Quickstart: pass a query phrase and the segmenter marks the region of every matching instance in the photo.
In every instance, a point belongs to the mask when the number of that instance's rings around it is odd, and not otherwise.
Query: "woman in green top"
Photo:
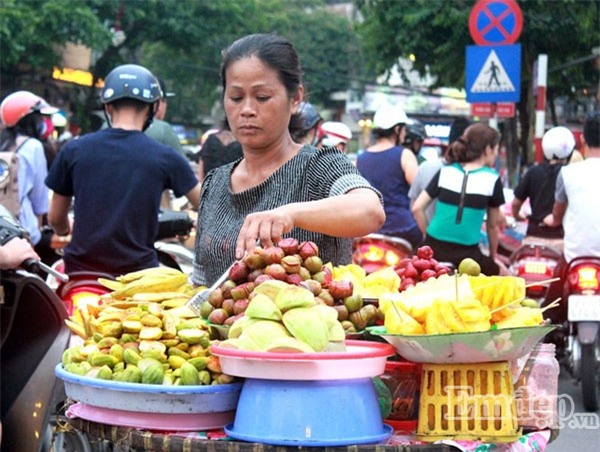
[[[505,266],[496,261],[499,227],[501,215],[499,207],[504,203],[503,187],[498,173],[492,169],[498,154],[500,135],[498,131],[483,123],[477,123],[468,127],[462,136],[455,141],[447,151],[446,158],[449,164],[442,167],[427,187],[414,202],[412,209],[415,219],[426,236],[424,243],[432,248],[438,260],[453,263],[457,268],[461,260],[467,257],[475,259],[480,265],[483,273],[487,275],[509,274]],[[490,256],[484,255],[479,248],[480,230],[485,217],[488,237]],[[436,198],[436,211],[428,227],[424,209]]]

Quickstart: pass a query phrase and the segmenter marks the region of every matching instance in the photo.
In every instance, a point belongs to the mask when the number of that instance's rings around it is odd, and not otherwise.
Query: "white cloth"
[[[598,197],[600,193],[600,158],[589,158],[581,162],[564,166],[561,170],[557,179],[555,194],[555,201],[568,204],[563,221],[564,235],[564,251],[565,259],[568,263],[577,256],[595,256],[600,257],[600,208],[598,202]]]

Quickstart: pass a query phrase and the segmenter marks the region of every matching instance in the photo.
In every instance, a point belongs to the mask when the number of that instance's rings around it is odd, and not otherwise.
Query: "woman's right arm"
[[[499,207],[490,207],[487,211],[486,229],[489,242],[489,250],[490,256],[494,261],[496,258],[499,240],[500,222],[502,216]]]
[[[236,258],[240,259],[246,251],[255,247],[257,240],[261,241],[262,246],[267,247],[277,242],[281,236],[296,227],[319,233],[337,237],[358,237],[377,231],[383,224],[385,220],[385,214],[379,197],[374,190],[366,188],[357,188],[349,191],[345,194],[313,201],[293,203],[287,204],[270,210],[251,213],[246,217],[237,239]]]
[[[412,213],[414,218],[422,233],[425,234],[428,225],[427,218],[425,214],[425,210],[432,200],[431,196],[424,189],[420,194],[414,201],[411,208]]]

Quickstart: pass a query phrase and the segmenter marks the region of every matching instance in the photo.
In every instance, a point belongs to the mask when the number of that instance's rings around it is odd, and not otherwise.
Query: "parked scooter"
[[[353,239],[353,263],[360,266],[369,274],[385,267],[395,267],[403,258],[410,257],[413,252],[410,242],[404,239],[375,233],[362,237]]]
[[[183,245],[182,241],[189,237],[194,225],[193,221],[185,211],[181,211],[162,210],[159,214],[159,232],[155,246],[160,264],[177,269],[190,276],[193,269],[194,252]]]
[[[60,407],[66,398],[61,382],[57,384],[54,370],[69,342],[71,335],[64,322],[68,315],[66,305],[38,274],[40,270],[53,272],[45,264],[30,259],[21,264],[22,269],[0,272],[0,285],[2,289],[2,301],[0,305],[1,335],[0,356],[3,377],[1,381],[1,412],[2,432],[1,443],[3,451],[48,451],[52,449],[64,451],[91,451],[92,447],[84,434],[64,431],[56,434],[54,428]],[[0,243],[4,244],[15,237],[27,238],[27,232],[9,217],[0,216]],[[66,283],[68,277],[55,272],[53,276]]]
[[[589,411],[597,411],[600,407],[600,257],[582,256],[574,259],[567,265],[561,279],[563,286],[561,304],[557,312],[561,317],[560,322],[564,329],[555,335],[557,343],[557,354],[561,359],[562,363],[574,379],[581,382],[584,408]]]
[[[552,278],[556,267],[561,258],[561,253],[550,246],[532,243],[533,244],[525,244],[521,246],[511,254],[509,261],[510,262],[509,269],[511,274],[524,278],[526,285],[526,297],[535,300],[539,303],[544,300],[547,291],[550,284],[548,281]]]

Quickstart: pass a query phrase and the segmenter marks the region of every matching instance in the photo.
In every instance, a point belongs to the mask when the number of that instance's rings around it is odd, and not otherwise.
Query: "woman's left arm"
[[[497,252],[499,240],[500,222],[501,218],[500,209],[499,207],[489,207],[487,211],[486,229],[489,242],[489,249],[490,257],[495,260]]]
[[[246,250],[250,250],[256,246],[256,241],[260,240],[263,247],[268,247],[278,242],[281,237],[295,227],[336,237],[359,237],[379,230],[385,220],[385,215],[382,204],[376,192],[367,188],[358,188],[348,191],[346,194],[308,202],[291,203],[271,210],[253,213],[247,216],[238,236],[236,251],[236,256],[239,260]]]

